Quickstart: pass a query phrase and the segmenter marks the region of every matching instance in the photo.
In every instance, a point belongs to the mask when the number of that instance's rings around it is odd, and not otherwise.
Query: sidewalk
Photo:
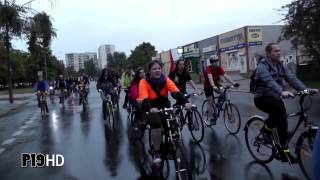
[[[0,117],[6,114],[11,111],[19,108],[26,104],[31,100],[35,98],[35,94],[33,93],[29,93],[27,94],[15,94],[14,97],[14,102],[12,103],[10,103],[8,99],[9,99],[8,95],[0,95]]]

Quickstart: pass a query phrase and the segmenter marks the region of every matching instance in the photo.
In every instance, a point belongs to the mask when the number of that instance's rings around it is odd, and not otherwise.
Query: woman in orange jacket
[[[153,163],[157,164],[161,162],[160,152],[161,134],[163,125],[161,116],[157,113],[154,113],[158,110],[166,107],[170,107],[170,102],[168,98],[168,92],[172,93],[172,97],[176,99],[178,104],[184,105],[190,109],[191,105],[183,95],[176,86],[173,81],[172,81],[162,73],[162,63],[156,60],[149,63],[148,68],[149,72],[146,76],[146,79],[142,79],[139,84],[139,95],[138,100],[142,105],[142,110],[150,113],[149,117],[151,129],[151,141],[153,145]]]

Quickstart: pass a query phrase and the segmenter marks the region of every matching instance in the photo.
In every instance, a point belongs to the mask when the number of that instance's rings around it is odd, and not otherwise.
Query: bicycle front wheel
[[[311,178],[313,174],[314,167],[312,166],[314,165],[313,158],[313,149],[315,138],[317,133],[317,129],[309,129],[309,130],[302,133],[298,139],[296,147],[296,152],[298,160],[299,165],[303,173],[308,180],[311,180]]]
[[[204,126],[202,118],[198,110],[197,109],[193,109],[190,113],[189,111],[187,115],[188,119],[188,127],[191,134],[191,135],[196,143],[200,143],[203,139],[204,135]]]
[[[229,133],[234,135],[238,133],[240,129],[241,125],[241,119],[240,114],[238,109],[235,105],[231,103],[227,103],[225,106],[224,111],[224,122],[225,126]]]
[[[268,163],[272,161],[275,155],[275,149],[272,144],[268,144],[261,142],[258,141],[258,136],[259,136],[264,125],[264,120],[258,117],[252,117],[247,123],[245,129],[245,138],[247,147],[250,153],[255,160],[261,163]]]
[[[206,125],[207,126],[211,126],[212,124],[211,120],[212,116],[213,115],[209,113],[208,104],[207,100],[205,100],[202,105],[202,114],[203,120]],[[212,107],[210,108],[212,108],[211,112],[214,112],[214,108],[212,103]]]

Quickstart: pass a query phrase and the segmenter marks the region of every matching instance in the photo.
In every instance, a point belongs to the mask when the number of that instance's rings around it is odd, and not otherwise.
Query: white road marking
[[[18,136],[22,134],[24,130],[18,130],[20,131],[16,131],[11,135],[14,136]]]
[[[5,151],[5,148],[0,148],[0,154]]]
[[[21,126],[20,129],[25,129],[30,127],[27,125],[23,125],[25,126]]]
[[[11,138],[6,140],[1,144],[4,145],[8,145],[12,143],[17,139],[15,138]]]
[[[26,121],[25,124],[30,124],[34,121],[32,120],[28,120],[30,121]]]

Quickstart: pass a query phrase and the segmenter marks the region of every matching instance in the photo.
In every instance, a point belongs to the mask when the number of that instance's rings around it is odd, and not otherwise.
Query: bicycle
[[[39,92],[37,95],[39,99],[39,105],[41,112],[41,117],[43,118],[47,115],[46,104],[46,94],[43,92]]]
[[[162,114],[165,118],[165,122],[164,127],[162,134],[160,149],[162,160],[162,164],[160,165],[161,169],[168,161],[169,160],[173,160],[175,166],[177,179],[181,180],[182,179],[187,179],[190,175],[188,169],[188,162],[184,155],[184,154],[181,143],[180,144],[181,133],[179,125],[179,117],[178,119],[174,112],[175,112],[176,108],[170,107],[172,108],[166,108],[160,109],[152,113],[158,113]],[[149,143],[151,151],[153,149],[153,145],[151,141],[151,133],[152,129],[150,127],[149,134]],[[147,115],[151,114],[147,112]]]
[[[287,142],[289,144],[295,134],[302,123],[304,123],[304,130],[298,138],[295,150],[300,168],[307,179],[310,179],[310,175],[312,168],[308,168],[309,172],[305,167],[304,162],[308,155],[311,159],[312,154],[313,144],[318,128],[310,123],[307,116],[306,112],[311,108],[311,104],[308,108],[303,107],[304,102],[306,97],[309,97],[311,101],[311,96],[318,92],[312,90],[305,91],[296,92],[292,98],[300,96],[299,105],[300,110],[296,113],[288,114],[287,117],[295,117],[299,116],[299,120],[296,125],[295,128],[290,131]],[[280,144],[277,128],[273,128],[271,136],[271,143],[261,142],[256,139],[261,135],[261,129],[264,125],[265,118],[257,115],[253,115],[248,121],[244,129],[245,131],[245,138],[247,147],[249,151],[252,156],[257,162],[264,163],[270,163],[273,159],[278,157],[283,150]],[[287,156],[289,164],[293,164]]]
[[[81,105],[82,103],[83,109],[85,111],[87,103],[87,89],[86,91],[85,87],[81,86],[80,88],[79,97],[79,105]]]
[[[129,134],[129,138],[134,139],[142,139],[144,135],[145,131],[148,128],[146,120],[147,119],[140,117],[144,115],[140,112],[141,111],[136,110],[130,102],[129,101],[128,116],[128,120]]]
[[[60,99],[59,103],[64,105],[65,97],[66,99],[65,94],[65,89],[60,89],[59,101]]]
[[[217,97],[213,97],[212,102],[212,111],[213,121],[211,121],[211,116],[209,113],[208,109],[207,100],[204,101],[202,105],[202,114],[203,120],[206,125],[210,127],[210,126],[214,125],[214,122],[216,122],[220,116],[220,114],[223,110],[224,117],[223,115],[224,120],[224,124],[226,128],[230,134],[236,134],[239,132],[241,125],[241,119],[239,111],[237,107],[237,106],[230,102],[230,99],[227,98],[227,95],[230,89],[235,87],[233,86],[224,86],[226,87],[221,87],[220,90],[222,90]]]
[[[113,130],[114,128],[115,115],[114,112],[114,107],[111,96],[110,94],[105,95],[105,94],[102,90],[98,90],[99,93],[100,91],[100,96],[102,100],[102,108],[103,118],[109,125]]]
[[[174,108],[177,108],[175,112],[175,114],[179,117],[180,121],[180,131],[182,131],[184,125],[187,123],[190,133],[194,141],[194,142],[199,143],[203,140],[204,134],[204,126],[202,118],[199,111],[198,112],[197,107],[196,105],[192,105],[192,107],[190,110],[186,110],[186,113],[182,112],[185,108],[183,106],[179,106],[175,105]],[[185,94],[184,96],[188,99],[192,96],[199,96],[202,94],[192,93],[190,94]]]

